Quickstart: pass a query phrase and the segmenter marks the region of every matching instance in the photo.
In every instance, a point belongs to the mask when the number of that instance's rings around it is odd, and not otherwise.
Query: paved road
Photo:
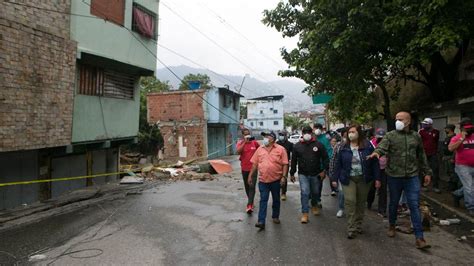
[[[41,253],[49,258],[38,263],[55,265],[114,264],[138,265],[149,264],[181,265],[198,264],[294,264],[333,265],[362,264],[399,265],[432,264],[437,265],[468,264],[472,262],[473,248],[457,241],[455,237],[436,227],[425,236],[434,247],[427,253],[414,248],[414,236],[400,234],[392,240],[385,236],[386,222],[372,213],[368,214],[364,234],[353,240],[346,239],[345,220],[336,218],[336,199],[327,194],[323,195],[323,214],[319,217],[311,217],[308,225],[299,224],[300,208],[298,186],[294,184],[290,185],[289,200],[282,203],[281,225],[268,223],[266,230],[259,232],[254,226],[257,215],[249,216],[243,212],[245,203],[240,176],[237,170],[234,174],[221,176],[218,181],[200,182],[176,182],[146,190],[143,194],[130,196],[124,200],[109,202],[74,213],[54,218],[2,235],[0,250],[8,252],[12,255],[0,255],[4,262],[12,256],[23,259],[34,251],[44,249]]]

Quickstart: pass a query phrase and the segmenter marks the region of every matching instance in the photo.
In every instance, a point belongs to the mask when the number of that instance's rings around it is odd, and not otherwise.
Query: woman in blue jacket
[[[345,198],[345,209],[348,220],[347,230],[349,239],[355,238],[358,233],[362,233],[362,224],[368,192],[371,184],[376,180],[380,180],[380,171],[377,159],[366,159],[375,150],[365,137],[360,126],[356,125],[351,125],[348,130],[348,136],[349,142],[342,147],[337,156],[335,171],[335,175],[342,185]]]

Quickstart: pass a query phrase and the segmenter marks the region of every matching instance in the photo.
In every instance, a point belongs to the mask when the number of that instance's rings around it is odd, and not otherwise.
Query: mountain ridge
[[[284,79],[265,82],[246,74],[244,83],[240,92],[247,99],[271,95],[284,95],[283,101],[287,112],[308,110],[309,109],[314,109],[311,99],[306,93],[302,93],[302,90],[307,86],[304,82],[300,81]],[[238,92],[244,76],[234,75],[229,75],[216,73],[206,69],[196,68],[183,65],[171,66],[170,69],[181,78],[188,74],[207,74],[211,79],[211,83],[215,86],[221,87],[228,84],[231,90]],[[159,68],[156,73],[157,78],[163,81],[169,81],[170,85],[176,90],[179,86],[180,82],[167,68]]]

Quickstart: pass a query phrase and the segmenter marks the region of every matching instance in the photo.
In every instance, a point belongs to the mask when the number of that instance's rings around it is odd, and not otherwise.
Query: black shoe
[[[354,239],[356,236],[357,235],[353,232],[349,232],[347,236],[348,239]]]
[[[255,227],[256,227],[260,229],[260,230],[264,230],[265,228],[265,224],[257,223],[256,222]]]

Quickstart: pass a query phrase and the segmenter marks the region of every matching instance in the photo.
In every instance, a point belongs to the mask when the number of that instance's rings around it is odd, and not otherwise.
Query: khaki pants
[[[362,224],[363,219],[366,206],[368,192],[373,182],[366,183],[363,176],[355,176],[350,178],[350,183],[347,185],[343,185],[344,198],[345,202],[345,210],[348,221],[347,228],[348,232],[355,232],[361,230]]]

